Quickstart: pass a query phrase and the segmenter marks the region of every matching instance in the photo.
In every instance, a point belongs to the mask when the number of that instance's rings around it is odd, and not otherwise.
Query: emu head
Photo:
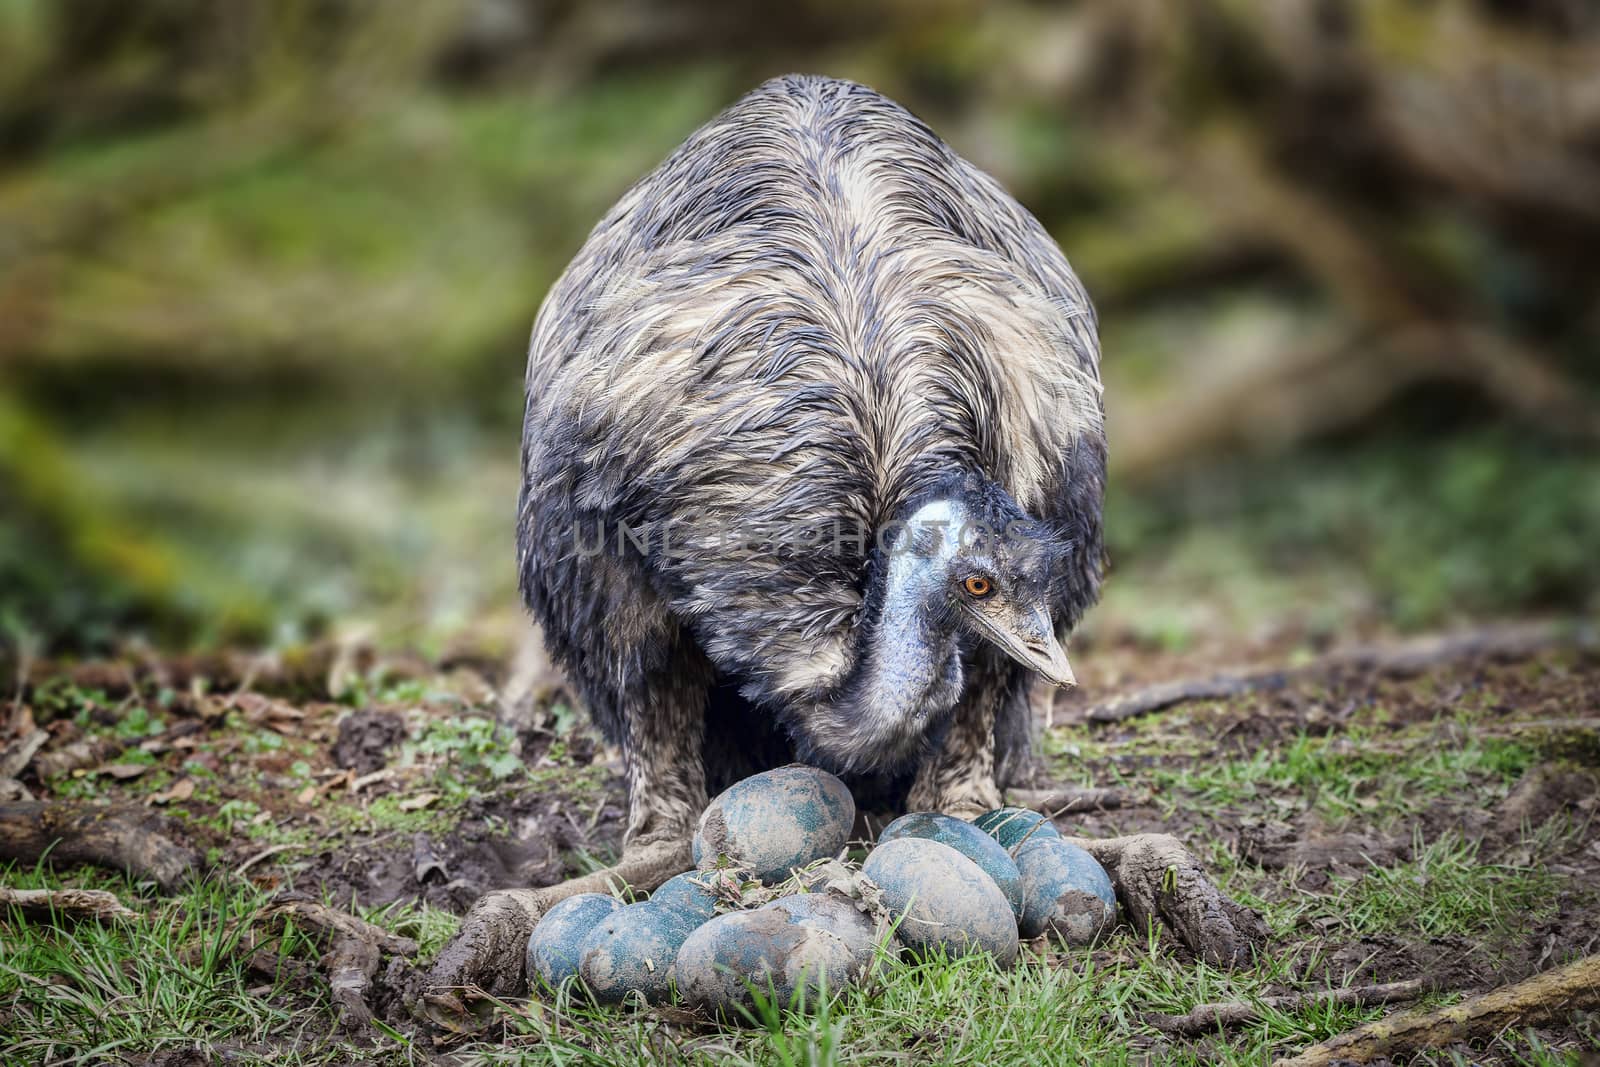
[[[942,486],[911,502],[879,535],[868,583],[865,623],[860,631],[855,672],[844,699],[822,706],[800,724],[804,752],[848,771],[891,767],[908,761],[935,735],[963,690],[963,661],[987,646],[1059,686],[1075,684],[1052,614],[1055,584],[1070,548],[1045,525],[1031,518],[993,481],[970,477]]]

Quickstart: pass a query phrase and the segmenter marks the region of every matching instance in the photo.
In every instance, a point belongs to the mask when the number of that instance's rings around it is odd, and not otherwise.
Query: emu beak
[[[1045,680],[1058,687],[1075,687],[1076,680],[1064,649],[1055,634],[1053,624],[1047,611],[1038,609],[1025,618],[1001,621],[980,609],[969,612],[983,633],[1016,661],[1038,672]]]

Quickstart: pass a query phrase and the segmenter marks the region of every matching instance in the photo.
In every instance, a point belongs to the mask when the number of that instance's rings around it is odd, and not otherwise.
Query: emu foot
[[[1214,965],[1231,968],[1248,964],[1256,950],[1266,942],[1268,930],[1260,915],[1225,896],[1207,876],[1191,852],[1172,835],[1142,834],[1108,839],[1076,839],[1072,842],[1088,850],[1108,870],[1119,898],[1135,927],[1145,931],[1154,923],[1168,928],[1193,954]]]
[[[618,865],[542,889],[514,889],[493,891],[480,898],[464,918],[457,934],[442,950],[408,1002],[409,1010],[442,1029],[465,1033],[480,1026],[493,1000],[522,994],[526,987],[524,964],[528,938],[540,918],[560,900],[585,892],[609,892],[613,884],[623,884],[642,891],[652,890],[667,879],[693,867],[688,839],[671,839],[627,846]]]

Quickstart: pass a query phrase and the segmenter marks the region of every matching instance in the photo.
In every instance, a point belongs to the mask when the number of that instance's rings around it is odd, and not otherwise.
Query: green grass
[[[749,1026],[688,1026],[651,1008],[594,1008],[566,991],[549,1001],[504,1003],[505,1040],[469,1042],[451,1050],[452,1063],[541,1065],[747,1064],[762,1067],[823,1067],[834,1064],[1139,1064],[1254,1064],[1349,1028],[1379,1011],[1318,1005],[1294,1012],[1266,1011],[1259,1022],[1201,1042],[1167,1043],[1141,1020],[1149,1012],[1179,1013],[1207,1001],[1259,997],[1299,983],[1306,961],[1295,951],[1234,974],[1176,962],[1167,948],[1122,932],[1100,951],[1042,958],[1027,954],[1013,970],[1002,973],[977,957],[887,965],[877,978],[805,1013],[761,1003]],[[4,1063],[46,1063],[73,1058],[128,1063],[165,1048],[228,1049],[232,1062],[286,1064],[414,1062],[432,1052],[427,1040],[381,1033],[373,1048],[350,1044],[329,1032],[332,1022],[323,988],[292,988],[245,972],[230,921],[248,917],[263,901],[258,894],[205,884],[157,905],[138,901],[122,879],[87,875],[72,880],[114,889],[147,916],[124,926],[4,923],[5,955],[0,967],[0,1011],[8,1021]],[[430,909],[397,905],[365,912],[367,918],[421,941],[426,957],[454,930],[454,918]],[[1570,1062],[1532,1039],[1511,1034],[1502,1050],[1510,1062],[1549,1065]],[[57,885],[58,879],[13,871],[3,877],[9,885]],[[316,959],[313,945],[290,945],[306,960]]]
[[[1433,938],[1449,934],[1504,935],[1524,929],[1555,910],[1558,878],[1543,867],[1489,862],[1481,858],[1479,844],[1448,833],[1425,845],[1418,837],[1411,861],[1387,867],[1375,866],[1360,877],[1337,879],[1331,896],[1322,900],[1324,914],[1336,918],[1342,927],[1355,934],[1396,933]]]
[[[249,920],[267,903],[267,895],[244,886],[206,880],[169,897],[145,900],[125,878],[80,868],[66,877],[39,870],[0,867],[0,884],[14,888],[94,888],[112,891],[139,917],[117,924],[31,919],[0,911],[0,1064],[142,1063],[149,1054],[180,1049],[227,1050],[229,1062],[282,1065],[415,1062],[406,1040],[380,1035],[375,1043],[351,1043],[337,1032],[324,981],[258,974],[246,966],[242,939]],[[368,920],[419,942],[422,958],[430,958],[458,927],[455,915],[405,901],[360,913]],[[289,925],[278,947],[281,953],[314,970],[323,948]]]
[[[1202,1003],[1322,987],[1321,944],[1279,937],[1271,955],[1236,973],[1180,961],[1167,942],[1122,928],[1094,952],[1027,953],[1011,971],[999,972],[981,958],[935,958],[913,963],[884,961],[870,979],[807,1013],[759,1003],[748,1026],[715,1026],[636,1005],[602,1010],[563,990],[555,999],[503,1003],[504,1040],[470,1042],[451,1049],[452,1063],[540,1065],[746,1064],[770,1067],[908,1063],[1049,1065],[1087,1063],[1255,1064],[1350,1028],[1382,1011],[1319,1005],[1293,1011],[1266,1011],[1258,1022],[1198,1041],[1169,1041],[1142,1021],[1150,1012],[1183,1013]],[[68,878],[14,869],[0,874],[7,885],[56,887],[64,883],[113,889],[142,916],[124,925],[22,923],[0,916],[0,1014],[9,1040],[0,1062],[45,1063],[77,1056],[117,1064],[166,1048],[226,1048],[242,1063],[411,1062],[432,1051],[427,1040],[388,1031],[371,1047],[352,1046],[331,1031],[332,1017],[321,982],[297,985],[249,973],[240,960],[237,925],[266,901],[255,890],[202,883],[170,899],[143,900],[123,878],[77,871]],[[1533,869],[1479,862],[1474,846],[1448,836],[1418,847],[1413,861],[1336,884],[1311,900],[1257,897],[1270,877],[1238,863],[1222,848],[1205,857],[1213,872],[1235,895],[1266,909],[1280,928],[1308,915],[1333,916],[1350,935],[1390,932],[1422,938],[1457,933],[1488,939],[1536,916],[1553,896],[1553,877]],[[360,912],[371,921],[419,941],[422,959],[430,958],[458,927],[451,914],[405,902]],[[1551,1065],[1569,1062],[1531,1037],[1511,1033],[1496,1048],[1505,1062]],[[292,937],[285,948],[313,965],[318,948]]]
[[[1469,738],[1458,748],[1385,750],[1361,745],[1358,737],[1320,738],[1300,734],[1282,749],[1263,749],[1245,758],[1191,764],[1175,768],[1153,767],[1149,776],[1167,810],[1198,802],[1210,806],[1251,804],[1269,795],[1289,795],[1335,828],[1356,820],[1386,826],[1414,816],[1436,798],[1466,789],[1502,793],[1535,758],[1535,753],[1524,746],[1496,739]]]
[[[417,940],[419,947],[418,959],[429,961],[459,928],[460,919],[452,913],[415,902],[402,900],[377,908],[357,909],[361,917],[396,934]]]
[[[6,1063],[123,1062],[153,1051],[219,1043],[314,1047],[314,1029],[327,1019],[325,989],[290,988],[284,980],[249,974],[240,943],[243,921],[262,905],[262,897],[250,890],[203,882],[170,899],[142,902],[123,879],[79,873],[71,883],[114,890],[140,917],[124,924],[25,921],[13,914],[0,917],[0,1013],[6,1017],[4,1053]],[[0,872],[0,881],[15,888],[58,887],[60,880],[34,871]],[[315,957],[314,949],[291,931],[284,944],[286,951]],[[337,1062],[331,1057],[301,1057],[294,1053],[288,1062]]]
[[[552,1002],[512,1008],[513,1034],[504,1047],[470,1049],[466,1062],[508,1064],[588,1064],[723,1063],[786,1067],[803,1065],[933,1063],[1014,1064],[1143,1063],[1158,1035],[1140,1021],[1144,1013],[1184,1011],[1201,1001],[1262,994],[1289,970],[1282,962],[1231,975],[1200,965],[1179,966],[1164,949],[1122,934],[1113,942],[1110,962],[1096,962],[1107,953],[1041,958],[1027,954],[1012,971],[997,971],[982,956],[888,964],[876,980],[846,991],[811,1014],[757,1002],[752,1025],[703,1033],[665,1026],[659,1016],[643,1008],[597,1009],[566,992]],[[1301,1043],[1342,1030],[1368,1014],[1353,1009],[1318,1007],[1303,1013],[1276,1014],[1212,1047],[1162,1050],[1163,1063],[1256,1063],[1286,1043]]]

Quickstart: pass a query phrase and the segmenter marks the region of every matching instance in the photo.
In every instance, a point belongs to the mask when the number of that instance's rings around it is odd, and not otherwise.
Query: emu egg
[[[828,893],[784,897],[760,909],[724,914],[701,926],[684,942],[675,967],[679,991],[689,1002],[732,1016],[738,1007],[752,1004],[751,989],[771,998],[779,1008],[794,1005],[803,994],[807,1007],[814,1007],[822,989],[836,993],[858,978],[871,962],[873,951],[873,923],[846,898]]]
[[[832,891],[789,895],[773,901],[765,907],[782,911],[794,922],[816,927],[837,937],[848,945],[854,953],[870,956],[875,939],[874,923],[850,898],[840,893]]]
[[[990,953],[1001,966],[1010,966],[1019,948],[1016,916],[1002,891],[977,864],[950,846],[927,838],[902,837],[877,846],[865,861],[862,872],[882,890],[884,904],[900,922],[896,932],[907,947],[920,953],[941,945],[953,954],[979,949]]]
[[[650,902],[678,911],[697,923],[706,921],[715,916],[717,899],[714,893],[701,881],[708,881],[708,876],[698,871],[690,871],[675,876],[664,883],[650,895]]]
[[[631,992],[638,992],[651,1002],[666,1000],[673,968],[679,949],[698,924],[697,920],[663,904],[646,902],[624,906],[601,921],[581,943],[579,973],[585,985],[596,1000],[605,1003],[619,1003]]]
[[[1116,905],[1114,890],[1107,872],[1087,851],[1059,837],[1042,837],[1029,841],[1018,850],[1016,858],[1022,877],[1024,906],[1020,924],[1022,936],[1030,938],[1050,932],[1066,945],[1082,946],[1091,944],[1108,931],[1115,921]]]
[[[581,943],[603,921],[624,906],[621,902],[605,894],[587,893],[573,896],[559,902],[544,915],[533,930],[527,946],[526,968],[530,984],[540,979],[552,986],[558,986],[578,973]]]
[[[1007,850],[1011,850],[1024,841],[1042,837],[1060,837],[1059,832],[1050,820],[1040,813],[1027,809],[1008,807],[988,812],[973,820],[973,824],[994,838]]]
[[[839,853],[845,845],[854,822],[856,806],[844,782],[824,771],[797,764],[754,775],[735,784],[712,800],[701,817],[693,846],[696,866],[705,869],[715,867],[723,857],[751,870],[755,876],[768,885],[786,878],[792,869]]]
[[[1023,907],[1020,872],[1014,860],[995,839],[973,824],[946,814],[926,812],[904,814],[890,823],[879,835],[879,844],[904,837],[923,838],[949,845],[978,865],[999,887],[1016,915],[1020,917]]]

